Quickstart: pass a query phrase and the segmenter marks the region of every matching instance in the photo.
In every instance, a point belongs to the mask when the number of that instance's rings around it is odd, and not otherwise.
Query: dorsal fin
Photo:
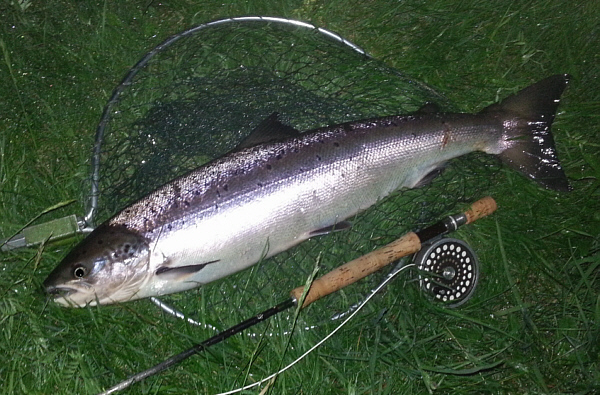
[[[275,112],[260,123],[235,149],[236,150],[251,147],[259,144],[271,141],[278,140],[299,136],[300,132],[292,127],[284,124],[278,119],[279,114]]]

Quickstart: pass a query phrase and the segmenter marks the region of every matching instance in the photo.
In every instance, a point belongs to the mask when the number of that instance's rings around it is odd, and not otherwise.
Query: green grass
[[[554,129],[559,154],[575,190],[561,194],[545,191],[511,171],[503,169],[486,192],[497,198],[500,209],[495,215],[459,232],[476,250],[482,263],[482,277],[474,298],[459,310],[448,310],[431,303],[402,275],[324,346],[277,379],[269,393],[337,394],[464,393],[593,393],[600,390],[600,166],[596,154],[600,148],[600,51],[599,6],[593,2],[535,1],[497,3],[449,0],[389,2],[381,1],[282,1],[256,0],[241,2],[193,1],[102,3],[56,1],[51,4],[3,0],[0,4],[0,237],[8,237],[49,207],[75,198],[78,202],[49,214],[47,218],[83,211],[85,186],[94,130],[110,93],[128,69],[145,53],[173,33],[217,18],[251,14],[291,17],[311,22],[341,34],[391,66],[435,86],[462,110],[474,111],[552,73],[570,73],[573,77],[559,109]],[[67,251],[67,247],[49,247],[0,254],[0,393],[96,393],[214,333],[166,317],[146,300],[108,307],[71,310],[49,304],[41,291],[41,282]],[[240,335],[162,374],[135,385],[130,393],[214,393],[231,389],[267,376],[321,339],[335,324],[326,324],[315,330],[254,340]],[[259,311],[238,301],[226,319],[213,312],[201,290],[171,298],[211,322],[236,322]],[[290,326],[283,315],[257,328],[256,332],[281,332]],[[321,307],[314,305],[299,319],[309,324]],[[265,302],[279,303],[284,292]],[[241,284],[247,273],[234,279]]]

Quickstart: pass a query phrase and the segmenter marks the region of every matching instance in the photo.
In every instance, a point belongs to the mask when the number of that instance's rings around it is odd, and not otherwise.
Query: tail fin
[[[499,155],[502,161],[510,167],[519,171],[538,182],[547,188],[559,191],[567,191],[571,189],[557,156],[551,129],[560,98],[569,80],[569,76],[565,74],[551,76],[528,87],[496,104],[491,105],[481,112],[501,113],[506,125],[504,138],[506,149]]]

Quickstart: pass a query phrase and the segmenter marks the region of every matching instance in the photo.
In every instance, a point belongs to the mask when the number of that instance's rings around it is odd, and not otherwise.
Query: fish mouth
[[[86,300],[86,294],[81,292],[81,290],[72,287],[62,286],[48,286],[45,290],[51,300],[65,307],[83,307],[90,303],[90,300]]]
[[[54,298],[64,297],[68,297],[74,293],[78,292],[77,289],[68,287],[60,286],[50,286],[46,288],[46,292]]]

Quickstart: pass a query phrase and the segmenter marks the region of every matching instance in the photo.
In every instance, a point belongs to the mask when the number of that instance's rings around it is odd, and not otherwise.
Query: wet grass
[[[600,384],[600,166],[596,154],[600,148],[599,7],[593,2],[531,1],[502,4],[440,0],[426,2],[294,1],[251,1],[239,3],[175,1],[118,4],[57,1],[51,5],[6,0],[0,3],[0,234],[6,238],[41,213],[60,202],[76,199],[77,203],[46,214],[46,218],[83,211],[83,194],[94,130],[106,100],[125,72],[145,53],[172,33],[215,18],[252,14],[273,15],[307,20],[341,34],[385,62],[438,88],[464,111],[474,111],[554,72],[573,75],[554,127],[558,151],[575,190],[561,195],[541,189],[507,169],[488,192],[496,198],[501,209],[493,216],[459,233],[476,249],[482,263],[482,279],[474,298],[458,311],[434,305],[401,277],[325,345],[271,383],[271,393],[341,394],[447,393],[595,393]],[[46,303],[40,283],[67,251],[67,247],[49,246],[0,254],[0,391],[4,393],[96,393],[215,333],[208,329],[194,328],[163,315],[146,300],[109,307],[70,310]],[[335,326],[329,323],[316,331],[302,331],[261,340],[239,336],[131,389],[131,393],[213,393],[233,389],[266,376],[317,342]],[[269,333],[289,327],[285,317],[277,317],[255,331]],[[189,309],[211,315],[201,298]],[[233,313],[248,316],[257,312],[242,306]]]

